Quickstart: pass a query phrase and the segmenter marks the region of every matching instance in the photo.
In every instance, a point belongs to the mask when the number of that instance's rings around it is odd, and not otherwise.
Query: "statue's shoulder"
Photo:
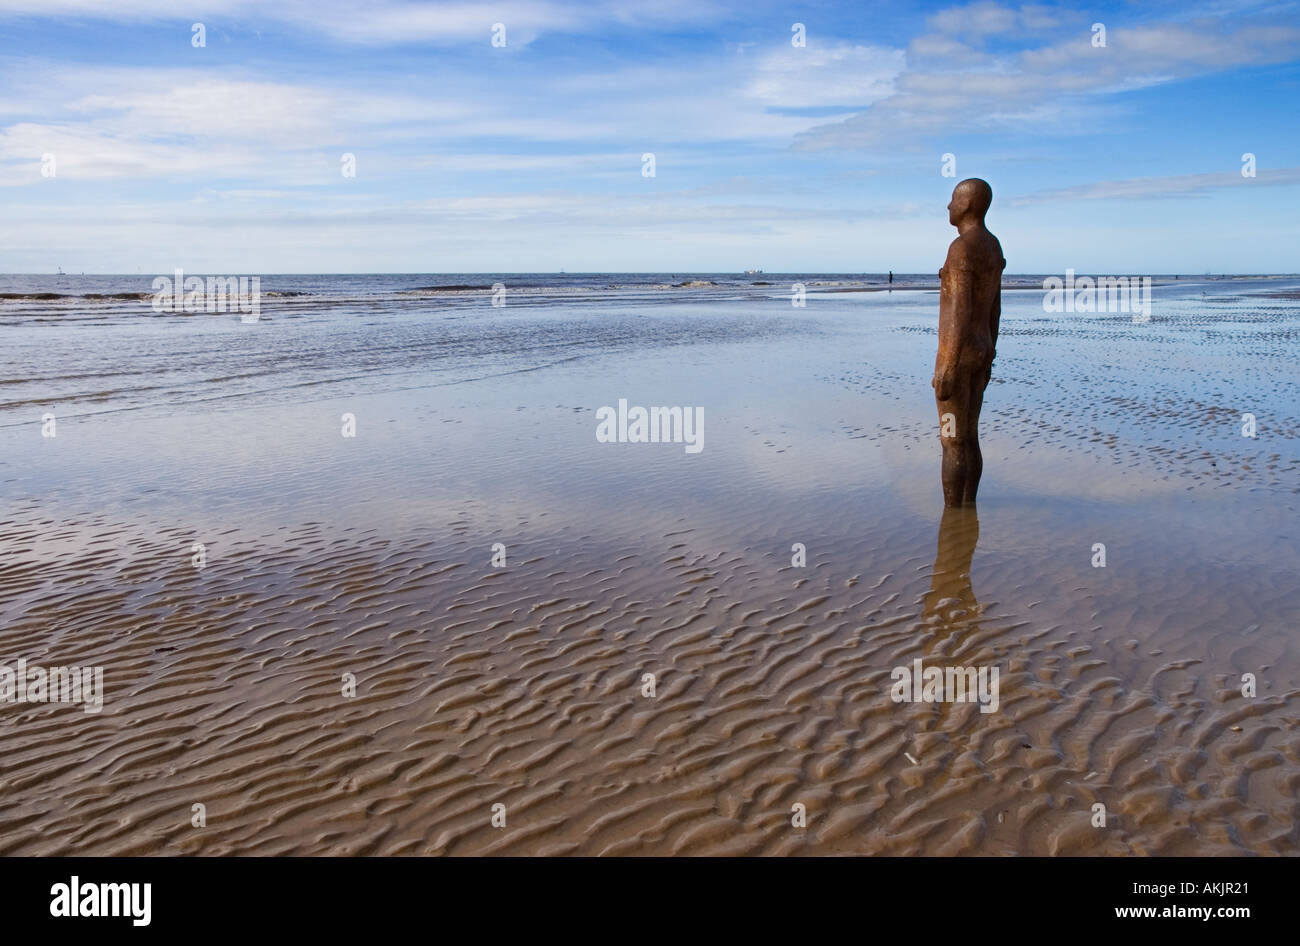
[[[958,236],[950,245],[948,256],[948,265],[954,268],[984,272],[992,268],[1000,270],[1005,268],[1006,262],[1003,256],[1000,243],[994,235],[986,230],[975,229]]]
[[[977,257],[976,248],[967,236],[960,235],[951,242],[947,256],[946,266],[950,268],[964,269],[968,270],[974,268]]]
[[[999,240],[990,231],[989,236],[991,244],[995,252],[996,258],[1000,260],[1002,268],[1005,268],[1006,264],[1006,260]]]

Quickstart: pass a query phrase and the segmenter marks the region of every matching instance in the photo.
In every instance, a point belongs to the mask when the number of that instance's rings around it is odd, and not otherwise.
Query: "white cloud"
[[[1084,21],[1052,31],[1053,41],[1020,53],[999,55],[958,43],[948,32],[981,35],[1008,28],[1007,22],[1026,15],[987,2],[938,13],[930,22],[945,31],[916,38],[911,47],[918,61],[896,79],[894,92],[855,116],[820,126],[804,136],[801,147],[875,148],[903,139],[973,131],[991,131],[1041,121],[1040,131],[1067,131],[1067,118],[1077,126],[1105,95],[1244,66],[1283,62],[1300,58],[1300,29],[1210,17],[1182,23],[1152,23],[1130,27],[1113,22],[1107,32],[1107,47],[1092,47],[1090,30]]]
[[[1018,20],[1017,11],[994,2],[978,2],[941,11],[928,18],[930,27],[940,33],[980,36],[1008,32],[1016,28]]]
[[[905,67],[906,54],[901,50],[870,46],[841,44],[833,47],[786,48],[760,57],[757,71],[746,90],[749,95],[772,107],[797,108],[836,106],[866,106],[893,93],[895,80]]]
[[[1258,169],[1256,178],[1244,178],[1239,170],[1097,182],[1065,188],[1045,190],[1013,198],[1008,202],[1014,206],[1022,206],[1061,200],[1134,199],[1151,199],[1196,196],[1212,190],[1239,187],[1246,188],[1300,184],[1300,167]]]
[[[720,14],[722,6],[709,0],[661,0],[651,3],[630,3],[619,0],[603,0],[581,4],[542,0],[498,0],[494,2],[405,2],[401,0],[372,0],[365,4],[344,0],[203,0],[180,8],[171,0],[0,0],[0,16],[71,17],[117,21],[182,21],[187,34],[190,22],[203,22],[210,30],[233,24],[246,26],[273,21],[294,29],[325,35],[338,42],[357,44],[461,43],[478,38],[487,47],[495,22],[505,24],[508,47],[525,45],[544,32],[586,33],[613,22],[650,30],[706,20]]]
[[[0,130],[0,184],[40,183],[40,156],[53,153],[60,178],[93,179],[187,175],[284,177],[296,160],[318,165],[313,175],[318,178],[328,169],[336,175],[340,153],[359,143],[375,149],[412,128],[423,131],[460,120],[477,120],[477,110],[423,97],[237,79],[197,78],[193,72],[149,69],[59,70],[49,65],[50,82],[33,96],[41,102],[45,120],[17,122]]]

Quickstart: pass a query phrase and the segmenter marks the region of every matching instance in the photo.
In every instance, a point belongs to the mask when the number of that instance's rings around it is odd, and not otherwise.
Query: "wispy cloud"
[[[1224,226],[1199,237],[1219,266],[1264,267],[1226,236],[1232,228],[1295,233],[1284,202],[1251,199],[1252,190],[1295,184],[1294,65],[1300,57],[1298,5],[1220,0],[1079,5],[989,2],[867,16],[853,0],[792,8],[780,0],[748,3],[515,0],[500,3],[315,0],[199,0],[179,11],[171,0],[0,0],[0,26],[18,38],[0,59],[0,179],[7,205],[0,235],[3,266],[94,270],[185,262],[223,268],[348,269],[657,268],[746,266],[861,269],[883,259],[895,270],[930,271],[950,236],[944,209],[952,183],[939,176],[940,153],[960,151],[959,173],[986,176],[995,186],[998,233],[1021,269],[1056,268],[1063,251],[1076,252],[1081,232],[1116,255],[1188,244],[1174,233],[1198,201],[1166,203],[1156,225],[1129,201],[1214,194]],[[1242,180],[1235,164],[1243,150],[1279,165]],[[190,47],[192,22],[207,23],[208,47]],[[490,46],[494,22],[507,24],[508,48]],[[807,24],[807,46],[792,46],[790,23]],[[1107,46],[1093,47],[1091,24],[1107,24]],[[340,175],[342,154],[356,154],[356,177]],[[656,154],[657,176],[641,175],[645,152]],[[57,179],[41,175],[45,153],[57,159]],[[1071,204],[1069,215],[1042,210],[1047,203]]]
[[[323,176],[327,163],[336,175],[339,153],[352,142],[382,143],[407,130],[426,134],[431,127],[477,116],[469,106],[396,93],[376,94],[356,89],[204,77],[187,70],[113,68],[101,71],[79,69],[77,77],[62,76],[44,93],[46,121],[19,121],[0,129],[0,185],[41,184],[41,155],[53,154],[60,178],[78,180],[99,180],[116,178],[229,177],[236,176],[284,178],[296,153],[318,167],[315,176]],[[70,82],[97,92],[66,97]]]
[[[1238,18],[1206,18],[1191,22],[1166,22],[1131,25],[1111,19],[1104,48],[1092,45],[1091,16],[1067,16],[1037,7],[1011,8],[985,2],[947,10],[929,19],[935,31],[919,37],[911,43],[908,67],[895,81],[896,91],[855,116],[815,128],[802,137],[801,147],[871,149],[901,141],[970,132],[1002,132],[1015,125],[1034,121],[1047,133],[1076,127],[1109,95],[1239,67],[1291,61],[1300,57],[1300,28]],[[989,50],[980,45],[989,36],[1014,30],[1021,41],[1039,41],[1035,47],[1014,52]],[[1032,30],[1025,26],[1030,21],[1045,24]]]
[[[840,44],[828,47],[788,48],[768,53],[759,59],[757,69],[745,91],[768,106],[788,109],[836,106],[862,108],[893,94],[895,81],[904,69],[906,56],[902,50],[860,45]]]
[[[613,24],[653,30],[668,25],[703,22],[719,15],[723,7],[711,0],[628,3],[617,0],[592,0],[582,4],[533,0],[496,0],[490,3],[377,0],[361,4],[347,0],[281,0],[272,4],[259,0],[205,0],[179,7],[171,0],[47,0],[0,0],[0,16],[69,17],[117,21],[184,22],[187,32],[191,21],[214,27],[273,23],[296,30],[323,35],[338,43],[369,45],[459,44],[476,39],[488,45],[496,22],[506,26],[507,45],[526,45],[545,33],[588,33]]]
[[[1251,188],[1300,184],[1300,167],[1272,168],[1258,169],[1254,178],[1246,178],[1239,172],[1216,172],[1098,182],[1063,188],[1049,189],[1011,198],[1009,202],[1012,206],[1027,206],[1046,202],[1082,200],[1185,198],[1227,188]]]

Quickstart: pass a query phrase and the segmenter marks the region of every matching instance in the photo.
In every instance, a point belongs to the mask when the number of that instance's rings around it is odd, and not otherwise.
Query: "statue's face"
[[[948,207],[950,224],[956,226],[961,218],[969,208],[969,200],[968,196],[964,194],[959,186],[954,191]]]

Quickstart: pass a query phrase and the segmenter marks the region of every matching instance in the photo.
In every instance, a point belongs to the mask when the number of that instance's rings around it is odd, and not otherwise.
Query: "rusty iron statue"
[[[990,185],[974,177],[957,184],[948,208],[950,220],[960,235],[951,243],[940,277],[940,305],[937,355],[933,383],[940,419],[940,433],[943,452],[942,481],[946,507],[974,504],[982,470],[982,458],[978,441],[978,423],[984,392],[990,378],[999,326],[1001,281],[1006,262],[998,239],[986,228],[984,219],[993,199]]]

